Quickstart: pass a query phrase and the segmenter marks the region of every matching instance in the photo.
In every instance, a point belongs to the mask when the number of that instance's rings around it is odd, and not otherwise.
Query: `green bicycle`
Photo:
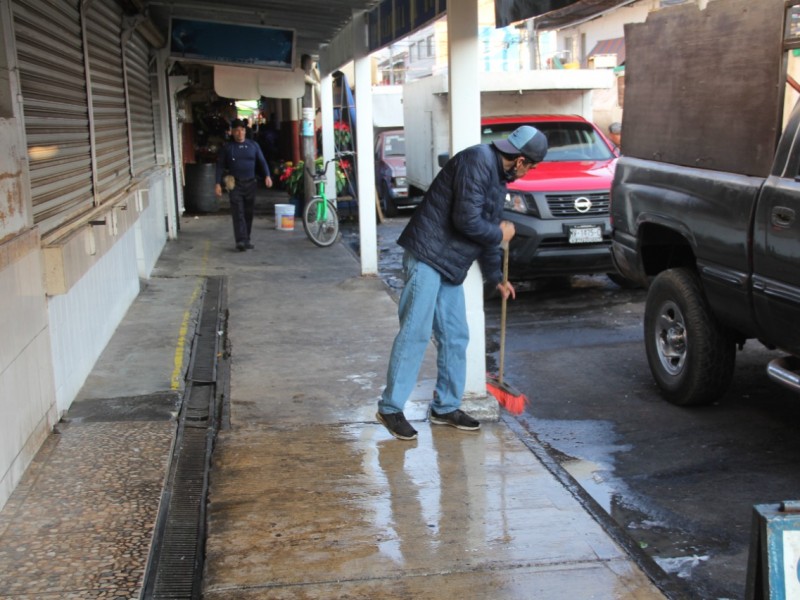
[[[337,158],[327,161],[323,169],[316,169],[312,172],[310,168],[306,167],[308,174],[312,177],[316,192],[307,204],[303,212],[303,226],[308,237],[316,245],[322,247],[329,247],[336,241],[339,231],[339,221],[337,209],[333,201],[327,199],[325,193],[326,175],[330,162],[337,162]]]

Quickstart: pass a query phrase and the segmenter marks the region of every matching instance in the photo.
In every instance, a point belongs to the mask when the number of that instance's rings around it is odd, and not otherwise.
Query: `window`
[[[404,135],[400,134],[395,135],[387,135],[384,139],[384,156],[405,156],[405,146]]]
[[[531,124],[544,133],[548,140],[548,150],[544,162],[596,160],[607,160],[613,158],[612,152],[590,124],[577,122],[543,122],[539,123],[505,123],[482,127],[482,142],[486,143],[505,138],[520,125]]]

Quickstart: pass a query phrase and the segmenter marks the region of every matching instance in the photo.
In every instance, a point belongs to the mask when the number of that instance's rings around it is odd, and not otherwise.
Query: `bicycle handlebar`
[[[320,170],[315,167],[313,171],[306,165],[305,169],[308,175],[312,177],[312,179],[317,179],[325,177],[330,163],[339,161],[338,157],[329,160],[326,162],[324,168]]]
[[[337,152],[337,156],[327,161],[323,169],[316,169],[316,164],[313,172],[308,166],[304,167],[306,171],[315,181],[326,176],[329,165],[333,162],[339,162],[341,158],[356,155],[355,151],[343,151]]]

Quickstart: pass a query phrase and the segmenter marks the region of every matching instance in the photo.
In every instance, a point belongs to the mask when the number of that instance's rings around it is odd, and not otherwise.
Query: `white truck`
[[[543,114],[578,115],[592,121],[592,90],[612,87],[614,74],[609,69],[586,70],[562,69],[481,74],[481,116],[486,117]],[[424,193],[439,170],[438,156],[449,151],[450,124],[448,105],[448,80],[446,75],[439,74],[406,83],[403,89],[403,110],[407,153],[406,162],[406,173],[411,195]]]
[[[503,138],[524,123],[536,127],[548,138],[548,153],[544,161],[524,177],[508,185],[504,218],[514,223],[517,233],[509,246],[509,276],[516,281],[553,276],[563,277],[576,274],[607,273],[618,283],[627,284],[615,274],[610,252],[609,194],[618,153],[616,148],[591,121],[593,90],[612,87],[614,74],[609,70],[550,70],[528,72],[483,74],[481,81],[481,142],[486,143]],[[406,173],[410,196],[417,196],[427,189],[440,169],[439,156],[449,152],[449,125],[447,79],[443,76],[435,76],[406,84],[403,95],[406,138]]]

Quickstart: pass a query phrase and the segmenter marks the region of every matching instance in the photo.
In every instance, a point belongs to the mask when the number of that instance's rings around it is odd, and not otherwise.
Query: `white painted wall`
[[[0,349],[0,418],[0,509],[4,505],[40,446],[58,419],[54,398],[50,342],[44,288],[43,262],[37,233],[29,230],[0,246],[0,251],[9,261],[0,271],[0,330],[3,334]]]
[[[135,228],[126,232],[106,254],[65,294],[53,296],[48,299],[48,308],[52,343],[53,365],[57,406],[61,414],[68,409],[115,330],[140,290],[135,247]]]
[[[135,225],[136,254],[139,278],[148,279],[167,241],[167,230],[166,221],[169,203],[173,202],[171,191],[171,181],[172,173],[171,169],[165,169],[151,179],[149,189],[139,193],[143,196],[139,201],[145,203],[146,196],[146,207],[139,217]]]

